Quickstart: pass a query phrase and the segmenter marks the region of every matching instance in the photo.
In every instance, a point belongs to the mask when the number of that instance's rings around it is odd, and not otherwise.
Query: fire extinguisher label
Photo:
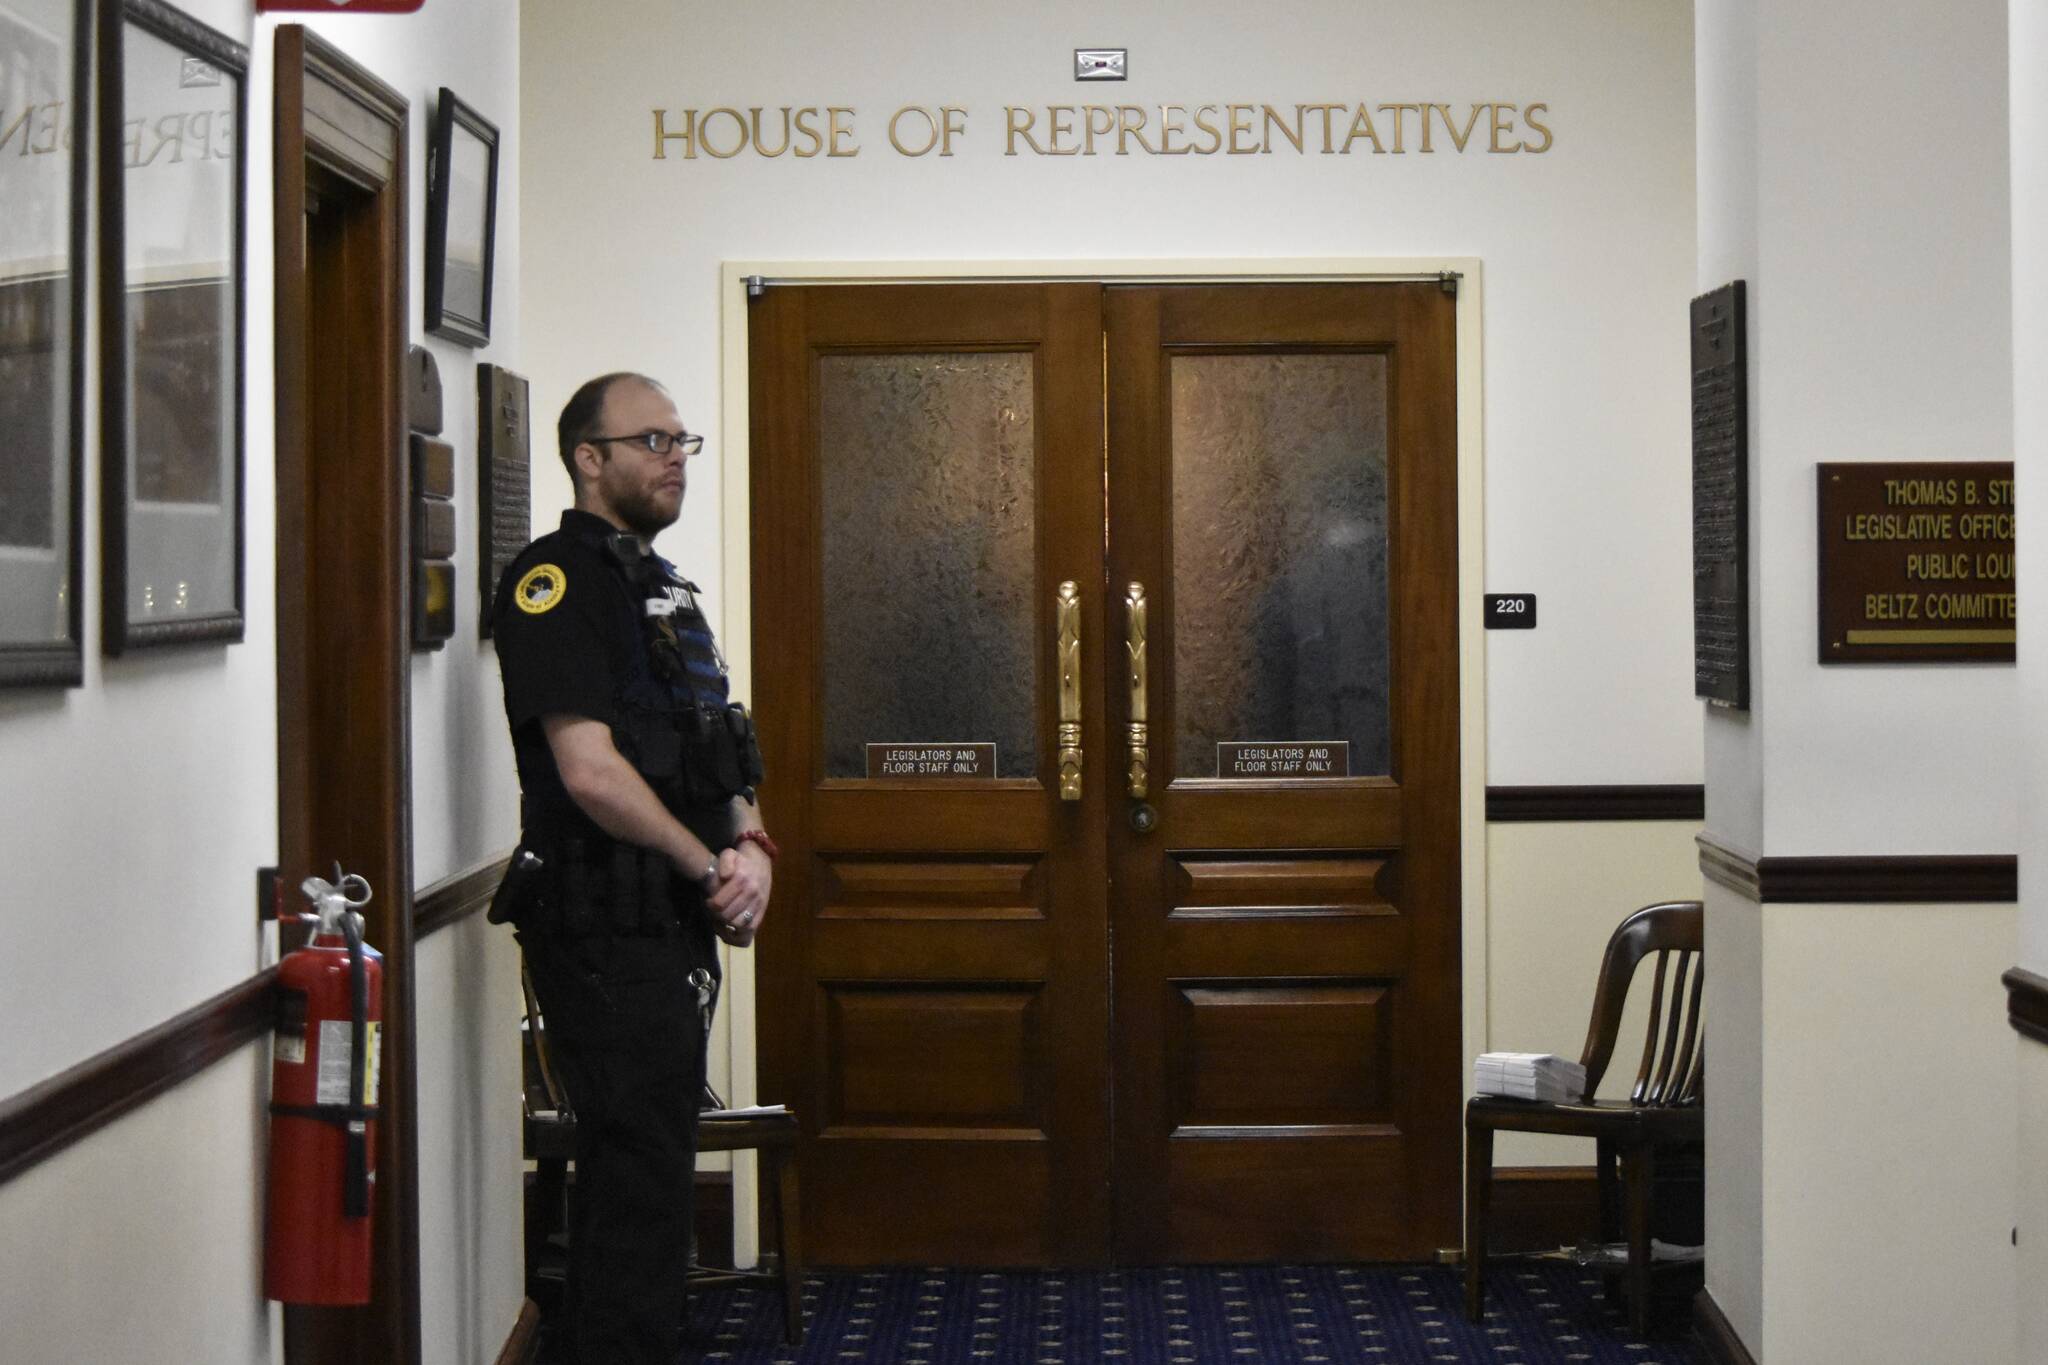
[[[319,1031],[316,1082],[316,1103],[324,1105],[345,1105],[352,1102],[349,1091],[351,1027],[349,1020],[322,1020]],[[378,1103],[380,1071],[379,1022],[369,1022],[367,1026],[365,1092],[364,1104],[373,1106]]]
[[[277,1062],[296,1065],[305,1063],[307,1047],[307,995],[301,991],[285,989],[279,992],[275,1030],[274,1054]]]

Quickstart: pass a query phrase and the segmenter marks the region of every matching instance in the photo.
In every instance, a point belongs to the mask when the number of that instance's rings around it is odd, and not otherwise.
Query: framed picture
[[[114,655],[145,645],[242,638],[244,627],[244,371],[247,49],[158,0],[101,0],[100,128],[103,648]]]
[[[473,346],[487,345],[490,331],[499,139],[498,129],[445,87],[441,87],[434,119],[428,174],[428,196],[425,325],[430,333]]]
[[[90,10],[85,0],[0,0],[0,396],[0,679],[0,686],[71,686],[82,680],[81,562],[87,162],[86,92],[90,89]]]

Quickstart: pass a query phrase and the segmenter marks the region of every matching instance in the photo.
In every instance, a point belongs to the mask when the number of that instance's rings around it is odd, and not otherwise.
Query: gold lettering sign
[[[1004,106],[1000,153],[1005,157],[1383,155],[1545,154],[1555,145],[1547,102],[1395,102],[1342,101],[1282,104],[1217,102],[1196,104]],[[653,160],[804,157],[858,157],[856,109],[842,106],[652,108]],[[888,145],[899,155],[952,157],[969,136],[970,110],[962,106],[905,104],[883,121]]]
[[[1826,663],[1925,661],[2013,661],[2016,637],[2015,532],[2012,462],[1819,464],[1819,661]]]

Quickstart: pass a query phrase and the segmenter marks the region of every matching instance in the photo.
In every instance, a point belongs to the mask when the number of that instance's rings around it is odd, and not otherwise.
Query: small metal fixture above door
[[[1076,49],[1074,53],[1075,75],[1076,81],[1106,80],[1111,81],[1124,81],[1127,75],[1127,49]]]

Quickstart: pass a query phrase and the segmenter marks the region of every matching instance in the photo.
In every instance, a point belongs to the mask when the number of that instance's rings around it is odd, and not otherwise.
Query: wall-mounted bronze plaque
[[[456,517],[453,502],[421,493],[415,499],[415,556],[422,560],[451,560],[455,552],[456,532]]]
[[[490,637],[494,594],[503,571],[531,539],[529,425],[529,385],[526,379],[501,367],[487,363],[477,365],[479,412],[479,485],[481,545],[479,583],[482,599],[480,627],[483,637]]]
[[[438,649],[454,633],[455,570],[451,563],[421,562],[414,567],[412,641],[414,649]]]
[[[454,498],[454,451],[453,446],[416,431],[410,438],[413,461],[414,489],[416,493],[446,499]]]
[[[415,344],[409,348],[406,370],[407,388],[406,406],[408,426],[413,431],[432,436],[439,435],[443,428],[443,390],[437,364],[432,354],[422,346]]]
[[[1349,741],[1270,742],[1217,742],[1217,777],[1222,778],[1258,778],[1349,777]]]
[[[1817,465],[1819,629],[1819,658],[1822,663],[1952,661],[2012,662],[2015,658],[2015,529],[2012,462],[1824,463]]]
[[[1745,283],[1737,280],[1691,301],[1691,328],[1695,696],[1735,709],[1747,709],[1750,703],[1747,580],[1747,399]]]
[[[997,775],[996,744],[970,742],[922,744],[869,743],[865,745],[867,776],[871,778],[904,778],[927,779],[950,778],[992,778]]]

